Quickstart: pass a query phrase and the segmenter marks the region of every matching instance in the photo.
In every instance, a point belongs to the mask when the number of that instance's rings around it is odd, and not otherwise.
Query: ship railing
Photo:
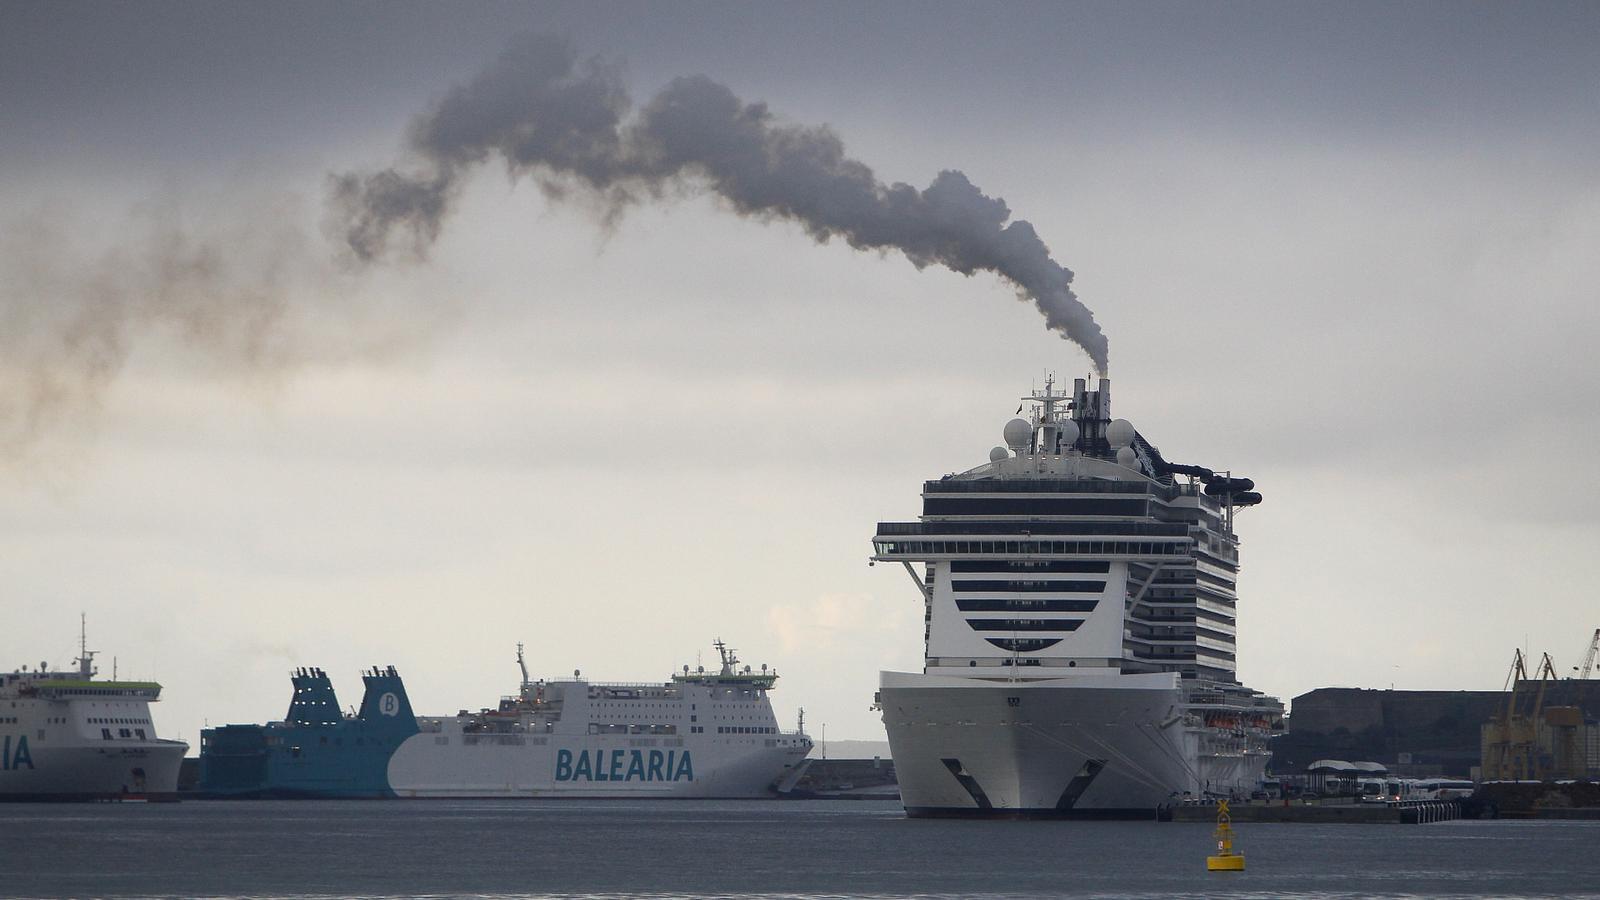
[[[151,701],[159,700],[160,685],[149,685],[106,687],[101,686],[89,687],[66,687],[54,685],[38,685],[35,690],[39,696],[47,698],[94,697],[130,698]]]
[[[597,723],[591,722],[588,726],[588,734],[595,735],[671,736],[675,736],[678,732],[676,723]]]
[[[480,733],[469,733],[462,735],[462,744],[469,746],[484,744],[512,746],[521,746],[526,744],[526,738],[523,734],[494,732]]]
[[[551,679],[546,683],[583,683],[591,687],[606,688],[651,689],[662,689],[669,686],[669,682],[659,681],[633,682],[603,682],[584,679]]]
[[[1066,478],[1045,476],[1021,478],[925,481],[923,495],[1047,493],[1058,494],[1145,494],[1169,498],[1173,495],[1169,486],[1158,482],[1142,481],[1120,481],[1095,478]]]
[[[931,517],[925,522],[878,522],[876,534],[894,536],[921,535],[942,536],[986,535],[1004,540],[1015,540],[1022,534],[1092,539],[1096,538],[1190,540],[1190,532],[1187,524],[1137,521],[1090,521],[1063,519],[1043,519],[1033,516],[996,517],[955,516],[951,517]]]

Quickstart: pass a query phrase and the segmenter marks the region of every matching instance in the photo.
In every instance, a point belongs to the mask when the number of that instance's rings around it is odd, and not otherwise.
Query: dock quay
[[[1380,803],[1294,804],[1288,805],[1277,803],[1230,804],[1229,812],[1234,823],[1269,823],[1424,824],[1461,818],[1461,804],[1455,801],[1438,801],[1421,800]],[[1171,820],[1177,822],[1215,823],[1217,807],[1208,803],[1173,807]]]
[[[1479,816],[1487,818],[1523,819],[1600,819],[1600,783],[1585,781],[1503,781],[1482,783],[1471,799]]]
[[[804,773],[791,790],[781,795],[784,799],[885,800],[899,800],[899,794],[893,760],[875,758],[871,759],[812,759]]]

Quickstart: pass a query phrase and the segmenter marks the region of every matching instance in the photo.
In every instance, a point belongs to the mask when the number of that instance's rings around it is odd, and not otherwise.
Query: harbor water
[[[1600,896],[1600,821],[1461,821],[1420,826],[1279,824],[1239,825],[1235,845],[1249,863],[1242,873],[1207,873],[1204,860],[1213,847],[1210,827],[1200,823],[912,820],[893,802],[859,801],[191,801],[178,804],[0,805],[0,894],[7,896],[441,896],[536,897],[753,896],[793,897],[1304,896]]]

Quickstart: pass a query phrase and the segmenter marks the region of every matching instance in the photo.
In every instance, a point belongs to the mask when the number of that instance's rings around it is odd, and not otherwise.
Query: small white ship
[[[986,464],[924,484],[920,521],[879,523],[873,560],[904,564],[925,601],[925,667],[921,673],[882,672],[878,696],[904,803],[909,815],[1148,817],[1187,798],[1248,795],[1259,788],[1269,754],[1266,740],[1282,726],[1282,703],[1239,684],[1235,676],[1238,540],[1233,530],[1236,511],[1261,502],[1251,480],[1167,460],[1125,420],[1110,420],[1110,381],[1102,378],[1096,391],[1079,378],[1071,394],[1055,391],[1053,382],[1023,398],[1034,413],[1010,421]]]
[[[813,742],[802,732],[784,733],[777,723],[767,696],[778,676],[763,666],[755,672],[719,640],[720,671],[684,670],[664,683],[596,683],[580,679],[530,681],[520,644],[517,659],[523,678],[517,696],[503,698],[498,708],[448,717],[417,717],[418,732],[401,744],[388,762],[388,787],[399,797],[641,797],[748,798],[772,796],[789,788],[801,776]]]
[[[87,650],[86,633],[80,637],[80,652],[74,671],[51,671],[45,663],[0,675],[0,800],[168,799],[175,795],[180,767],[188,746],[185,742],[158,738],[149,705],[159,699],[161,686],[155,682],[95,680],[94,651]]]

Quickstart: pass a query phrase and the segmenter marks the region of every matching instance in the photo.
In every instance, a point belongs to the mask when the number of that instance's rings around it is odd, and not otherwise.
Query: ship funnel
[[[369,724],[394,723],[412,733],[416,731],[415,718],[403,682],[393,666],[382,669],[375,669],[363,675],[365,691],[358,717]]]
[[[297,725],[326,725],[337,724],[341,719],[340,708],[330,679],[323,670],[300,668],[292,677],[294,691],[290,706],[285,718],[286,722]]]
[[[1086,455],[1104,458],[1112,456],[1113,450],[1112,444],[1107,438],[1107,429],[1111,426],[1110,405],[1110,383],[1108,378],[1101,378],[1096,389],[1091,389],[1087,379],[1074,379],[1073,418],[1078,425],[1081,435],[1079,445]]]

